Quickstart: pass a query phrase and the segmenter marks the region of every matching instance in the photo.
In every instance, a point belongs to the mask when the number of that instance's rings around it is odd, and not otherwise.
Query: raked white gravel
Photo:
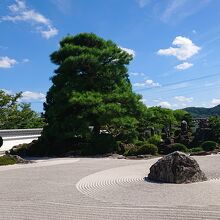
[[[35,163],[31,164],[0,167],[0,219],[25,219],[29,220],[34,219],[77,219],[106,220],[110,219],[114,220],[147,219],[220,219],[220,155],[213,155],[215,156],[195,157],[199,163],[201,168],[209,178],[207,182],[180,185],[172,184],[160,184],[144,181],[143,177],[147,176],[150,166],[158,159],[144,160],[122,160],[102,158],[103,159],[81,158],[68,158],[46,159],[39,160]]]

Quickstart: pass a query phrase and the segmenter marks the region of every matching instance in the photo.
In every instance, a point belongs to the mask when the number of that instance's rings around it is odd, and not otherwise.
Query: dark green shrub
[[[93,155],[104,154],[108,153],[113,152],[117,149],[117,143],[113,137],[109,134],[101,134],[97,136],[95,136],[93,137],[90,144],[85,145],[85,146],[82,153],[84,154],[82,155]]]
[[[136,142],[135,140],[134,146],[137,147],[141,147],[146,141],[137,140]]]
[[[151,144],[158,146],[160,145],[161,141],[161,136],[159,135],[155,135],[151,137],[147,140],[147,141]]]
[[[138,149],[138,155],[147,154],[156,155],[158,153],[158,149],[157,146],[153,145],[155,144],[149,144],[151,143],[144,142],[142,146]]]
[[[178,151],[184,152],[188,152],[188,148],[183,144],[179,143],[176,143],[171,145],[171,150],[170,148],[171,152]]]
[[[49,154],[48,145],[47,146],[41,145],[40,141],[38,140],[33,140],[32,142],[27,144],[28,143],[18,145],[14,147],[10,150],[10,154],[15,155],[22,156],[20,157],[24,157],[31,156],[29,157],[46,156],[51,156],[51,154]]]
[[[113,152],[118,149],[117,148],[117,144],[113,137],[111,135],[107,134],[101,134],[97,136],[95,136],[89,140],[83,140],[79,138],[74,138],[63,141],[63,143],[58,143],[51,145],[53,146],[52,148],[49,142],[45,146],[46,141],[44,139],[43,144],[42,144],[41,140],[36,141],[32,141],[34,142],[28,144],[24,144],[17,146],[11,150],[9,151],[13,155],[18,155],[22,157],[27,156],[61,156],[66,155],[70,152],[75,155],[83,155],[85,156],[90,155],[103,154]]]
[[[201,144],[201,148],[205,151],[212,151],[217,148],[217,143],[213,141],[206,141]]]
[[[158,149],[157,146],[156,146],[145,141],[139,141],[135,143],[135,146],[133,146],[130,148],[126,150],[124,155],[127,156],[133,156],[149,154],[154,155],[158,153]]]

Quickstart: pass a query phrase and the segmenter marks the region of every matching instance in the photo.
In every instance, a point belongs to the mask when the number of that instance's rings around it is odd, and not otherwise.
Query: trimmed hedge
[[[140,155],[144,154],[142,155],[147,154],[156,155],[158,153],[158,149],[157,146],[156,146],[153,144],[147,143],[145,142],[138,150],[138,154]]]
[[[179,143],[174,143],[176,144],[172,144],[171,147],[171,152],[178,151],[184,152],[188,152],[188,148],[183,144]]]
[[[201,148],[205,151],[212,151],[216,149],[217,147],[217,143],[213,141],[206,141],[201,144]]]
[[[153,144],[151,144],[145,141],[139,141],[135,144],[136,145],[132,147],[126,151],[124,155],[127,156],[132,156],[143,155],[147,154],[156,155],[158,152],[158,147]]]

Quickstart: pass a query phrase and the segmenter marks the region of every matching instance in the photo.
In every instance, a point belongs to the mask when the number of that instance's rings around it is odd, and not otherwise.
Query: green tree
[[[188,124],[188,126],[192,126],[192,115],[189,113],[183,110],[179,109],[173,111],[174,116],[176,119],[179,125],[184,119]]]
[[[55,71],[55,75],[51,79],[53,84],[47,93],[46,102],[44,103],[45,117],[47,125],[43,131],[42,140],[46,140],[53,149],[60,148],[66,144],[74,143],[75,139],[82,141],[89,140],[93,137],[99,135],[102,129],[117,140],[121,140],[125,142],[131,141],[137,137],[137,128],[143,109],[143,105],[140,100],[141,96],[132,92],[132,87],[128,77],[127,66],[132,59],[131,55],[119,48],[116,44],[109,40],[107,41],[91,33],[83,33],[73,36],[67,36],[61,41],[59,50],[51,54],[51,61],[59,66]]]
[[[171,129],[172,126],[176,124],[176,119],[173,114],[173,110],[159,107],[150,107],[152,108],[148,108],[147,113],[147,118],[146,118],[149,124],[150,125],[158,129],[164,129],[162,128],[167,127]]]
[[[39,128],[43,127],[44,123],[44,120],[37,113],[32,110],[31,109],[30,104],[26,103],[21,103],[17,101],[22,97],[22,93],[21,92],[13,95],[9,94],[8,94],[2,90],[0,90],[0,129],[8,129],[29,128]]]
[[[220,143],[220,117],[218,116],[212,116],[210,117],[209,118],[209,125],[211,129],[211,135],[210,139],[215,141],[219,143]]]

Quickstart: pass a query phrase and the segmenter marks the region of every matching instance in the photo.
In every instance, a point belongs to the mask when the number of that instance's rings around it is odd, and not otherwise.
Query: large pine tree
[[[128,142],[137,135],[136,128],[142,111],[143,105],[140,101],[141,97],[132,92],[132,87],[128,77],[128,73],[127,66],[132,59],[131,55],[119,48],[116,44],[109,40],[107,41],[91,33],[83,33],[73,36],[67,36],[61,41],[59,50],[51,54],[51,61],[59,66],[55,71],[55,75],[51,79],[53,84],[49,90],[44,104],[46,124],[44,128],[41,141],[46,142],[52,152],[62,152],[62,147],[78,141],[88,141],[95,137],[98,137],[103,130],[117,140]]]

